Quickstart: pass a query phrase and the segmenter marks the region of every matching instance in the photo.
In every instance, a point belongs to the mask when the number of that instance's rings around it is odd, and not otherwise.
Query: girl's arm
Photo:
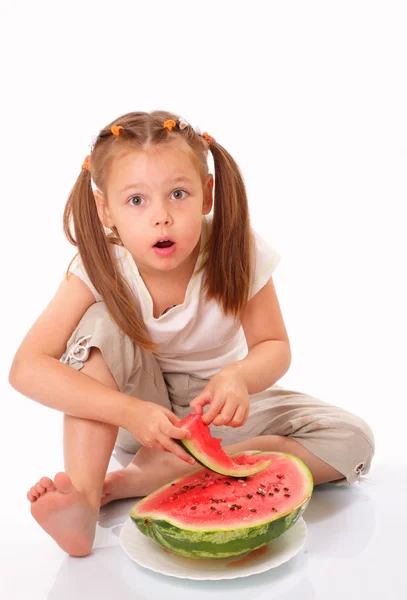
[[[291,362],[291,352],[289,340],[272,278],[267,282],[248,303],[245,311],[241,318],[241,322],[245,335],[248,347],[248,355],[243,359],[230,364],[223,368],[229,370],[237,369],[245,381],[250,395],[260,392],[275,384],[289,369]]]
[[[52,300],[28,332],[17,351],[10,369],[9,382],[20,393],[44,405],[74,416],[97,420],[119,426],[124,426],[130,406],[133,413],[137,403],[142,403],[142,399],[130,398],[121,392],[114,390],[60,362],[60,358],[65,351],[67,342],[85,312],[96,300],[86,284],[72,273],[68,279],[62,282]]]

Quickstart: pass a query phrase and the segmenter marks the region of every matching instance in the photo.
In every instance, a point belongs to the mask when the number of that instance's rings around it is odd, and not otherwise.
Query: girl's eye
[[[181,189],[178,189],[174,191],[174,193],[179,192],[183,192],[181,193],[187,194],[187,192]],[[183,199],[181,198],[176,198],[179,199]]]
[[[129,203],[134,206],[140,206],[140,202],[138,203],[133,203],[132,200],[135,199],[141,199],[141,196],[135,195],[137,196],[134,196],[129,199]],[[173,192],[173,193],[177,193],[181,192],[182,193],[187,194],[186,190],[178,189]],[[179,197],[175,199],[183,199],[183,197]]]
[[[131,202],[134,198],[138,198],[138,199],[142,198],[139,196],[134,196],[129,199],[129,203],[133,205],[134,206],[139,206],[139,204],[134,204]]]

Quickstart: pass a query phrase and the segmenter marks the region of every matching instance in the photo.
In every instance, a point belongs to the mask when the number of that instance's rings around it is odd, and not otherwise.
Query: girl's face
[[[172,270],[182,265],[195,249],[200,241],[201,229],[201,215],[210,213],[212,206],[213,175],[209,175],[204,189],[198,172],[186,143],[182,139],[157,147],[150,147],[142,151],[132,150],[114,160],[108,175],[105,203],[102,194],[94,190],[95,198],[102,223],[109,228],[115,225],[123,243],[134,259],[141,274],[154,274]],[[159,252],[154,246],[160,238],[170,239],[174,244],[170,252]]]

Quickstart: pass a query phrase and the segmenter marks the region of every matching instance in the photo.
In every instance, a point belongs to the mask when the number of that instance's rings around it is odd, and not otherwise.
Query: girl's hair
[[[115,226],[108,235],[99,217],[91,185],[91,178],[104,195],[106,202],[106,185],[110,167],[114,159],[132,149],[140,150],[144,148],[170,142],[180,135],[189,146],[192,158],[197,167],[203,186],[209,174],[207,159],[209,147],[213,155],[215,183],[213,225],[212,232],[204,248],[205,259],[200,268],[207,267],[203,285],[207,300],[214,299],[218,302],[224,314],[238,318],[246,306],[252,280],[253,266],[252,262],[253,252],[249,212],[246,190],[238,165],[229,153],[215,141],[210,144],[189,125],[182,129],[175,128],[171,131],[163,126],[166,120],[178,121],[179,116],[167,111],[154,111],[150,112],[134,112],[123,115],[102,129],[96,139],[88,161],[89,169],[82,169],[70,193],[63,213],[63,228],[68,241],[78,248],[78,252],[69,264],[66,274],[68,279],[70,265],[78,254],[93,285],[102,298],[110,315],[117,326],[139,346],[147,350],[156,351],[156,345],[152,342],[135,303],[135,296],[119,271],[111,254],[112,244],[124,245]],[[114,135],[111,131],[111,125],[121,125],[120,135]],[[75,238],[71,231],[71,218],[74,226]]]

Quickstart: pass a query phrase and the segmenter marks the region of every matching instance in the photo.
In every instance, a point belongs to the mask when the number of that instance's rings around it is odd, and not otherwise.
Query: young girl
[[[309,467],[316,483],[351,484],[369,470],[375,448],[371,428],[359,417],[306,394],[286,390],[275,384],[288,370],[291,360],[290,345],[271,276],[281,257],[250,226],[247,198],[242,176],[234,159],[212,136],[195,129],[172,112],[128,113],[101,130],[71,192],[64,213],[64,232],[78,251],[53,299],[31,328],[18,349],[10,371],[10,384],[21,393],[64,414],[64,470],[52,480],[44,476],[27,493],[33,516],[68,554],[82,557],[92,550],[99,507],[112,500],[146,495],[163,484],[198,467],[176,440],[188,436],[178,425],[191,410],[202,414],[213,436],[223,438],[224,449],[230,453],[248,449],[289,452],[301,458]],[[114,444],[136,455],[128,467],[105,475]],[[216,180],[208,171],[208,149],[212,152]]]

